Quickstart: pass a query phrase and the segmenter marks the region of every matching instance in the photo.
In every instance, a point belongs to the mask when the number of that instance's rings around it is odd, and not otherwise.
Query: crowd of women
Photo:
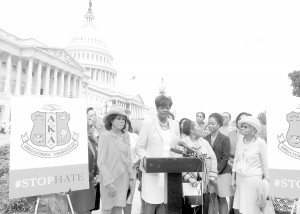
[[[264,205],[266,196],[261,197],[259,189],[263,184],[267,185],[269,180],[266,143],[257,135],[261,127],[259,120],[245,112],[240,113],[235,120],[235,127],[230,124],[231,115],[227,112],[221,113],[212,113],[205,120],[205,113],[199,111],[196,115],[196,123],[185,117],[178,122],[170,117],[170,110],[173,103],[171,97],[162,94],[156,97],[155,102],[157,113],[155,117],[145,120],[138,134],[132,133],[132,127],[126,111],[118,105],[113,105],[103,118],[105,129],[101,132],[96,126],[96,113],[91,107],[87,111],[87,121],[89,157],[89,176],[90,188],[86,190],[74,191],[69,194],[76,213],[88,213],[100,207],[102,214],[122,214],[131,214],[131,206],[136,186],[136,179],[140,179],[140,196],[142,204],[140,213],[151,214],[159,214],[164,213],[166,200],[165,196],[166,186],[165,173],[146,173],[142,166],[145,157],[173,157],[179,155],[170,151],[171,147],[182,150],[186,155],[192,152],[203,155],[203,163],[206,169],[202,172],[186,172],[182,173],[183,181],[188,182],[195,188],[201,184],[202,186],[203,206],[192,206],[184,201],[184,206],[190,206],[191,212],[199,212],[203,209],[203,213],[220,214],[234,213],[251,214],[259,214],[261,209]],[[192,149],[186,150],[182,145]]]

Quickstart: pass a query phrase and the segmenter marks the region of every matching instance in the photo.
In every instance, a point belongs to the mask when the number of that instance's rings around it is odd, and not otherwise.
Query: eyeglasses
[[[246,129],[249,127],[245,125],[241,125],[241,129],[244,129],[242,128]]]

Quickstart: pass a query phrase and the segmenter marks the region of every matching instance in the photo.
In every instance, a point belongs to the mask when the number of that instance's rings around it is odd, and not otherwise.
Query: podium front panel
[[[147,173],[171,173],[190,172],[201,172],[202,170],[202,161],[198,159],[189,157],[180,157],[176,158],[145,158],[144,161],[144,168]]]

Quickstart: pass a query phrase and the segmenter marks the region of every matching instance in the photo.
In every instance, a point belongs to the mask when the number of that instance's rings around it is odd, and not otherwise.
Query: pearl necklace
[[[159,122],[160,124],[162,129],[164,130],[168,129],[168,122],[167,120],[165,124],[163,124],[160,120]]]

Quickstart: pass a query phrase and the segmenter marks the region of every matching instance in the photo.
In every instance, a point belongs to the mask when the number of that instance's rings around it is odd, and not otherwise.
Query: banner
[[[277,103],[273,103],[267,110],[268,142],[268,146],[270,177],[270,192],[272,196],[292,198],[300,198],[300,100],[298,99],[283,100]]]
[[[10,175],[9,198],[16,198],[62,192],[66,192],[72,190],[89,189],[88,160],[87,130],[86,117],[86,102],[82,99],[74,99],[43,97],[12,97],[11,102],[11,128],[10,151]]]

